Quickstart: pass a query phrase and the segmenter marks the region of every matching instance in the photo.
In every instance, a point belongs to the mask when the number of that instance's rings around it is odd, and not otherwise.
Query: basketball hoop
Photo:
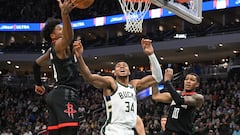
[[[146,13],[149,9],[151,4],[151,1],[149,0],[119,0],[121,7],[126,18],[125,30],[132,33],[141,33],[143,29],[142,26],[144,17]]]

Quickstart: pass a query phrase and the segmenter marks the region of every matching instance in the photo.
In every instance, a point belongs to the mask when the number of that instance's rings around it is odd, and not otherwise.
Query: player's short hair
[[[117,64],[121,62],[123,62],[127,64],[129,68],[129,66],[128,63],[126,61],[122,60],[118,60],[115,65],[114,67],[116,67]]]
[[[196,77],[198,83],[200,83],[200,79],[199,75],[198,75],[195,73],[189,73],[186,75],[192,75]]]
[[[51,37],[50,36],[54,29],[56,25],[60,24],[61,22],[61,20],[59,19],[52,18],[48,18],[46,22],[45,21],[45,25],[41,32],[41,36],[49,43],[51,43]]]

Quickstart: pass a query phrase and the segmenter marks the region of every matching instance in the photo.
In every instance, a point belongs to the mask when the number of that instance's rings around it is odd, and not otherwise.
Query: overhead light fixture
[[[219,47],[223,47],[223,43],[219,43],[218,45]]]
[[[200,55],[197,53],[195,53],[194,56],[197,57]]]
[[[11,65],[12,62],[9,60],[6,62],[8,65]]]
[[[19,65],[15,65],[15,68],[18,69],[21,67]]]
[[[236,50],[233,50],[234,55],[235,54],[240,53],[240,51]]]
[[[164,32],[164,29],[162,25],[159,25],[158,30],[162,32],[163,30]]]
[[[179,49],[175,52],[181,52],[185,49],[182,47],[178,48]]]
[[[240,21],[237,17],[235,20],[235,22],[239,23],[237,22],[240,22]]]

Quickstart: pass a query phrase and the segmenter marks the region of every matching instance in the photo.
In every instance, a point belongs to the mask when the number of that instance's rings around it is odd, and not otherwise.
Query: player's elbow
[[[156,101],[159,100],[158,96],[157,95],[159,94],[153,94],[152,96],[152,100]]]

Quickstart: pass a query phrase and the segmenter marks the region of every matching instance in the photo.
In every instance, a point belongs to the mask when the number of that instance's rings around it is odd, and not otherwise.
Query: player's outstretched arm
[[[64,50],[69,46],[73,39],[74,35],[73,28],[72,30],[71,20],[69,14],[72,10],[75,7],[71,1],[72,0],[64,0],[63,4],[61,1],[61,0],[57,0],[59,4],[59,6],[61,10],[62,24],[63,24],[62,29],[62,33],[63,35],[61,39],[56,41],[56,49],[59,50]]]
[[[74,52],[78,60],[80,67],[80,72],[82,75],[84,79],[97,88],[109,88],[114,80],[112,77],[108,76],[101,76],[97,74],[92,74],[90,70],[86,64],[84,60],[82,55],[83,53],[83,46],[80,40],[76,41],[75,40],[73,44],[74,48]]]
[[[139,80],[133,80],[132,82],[136,87],[137,90],[142,90],[147,88],[153,85],[154,84],[161,82],[163,78],[162,71],[159,63],[157,58],[154,53],[154,50],[152,44],[152,40],[143,38],[141,41],[141,43],[143,50],[146,55],[148,55],[149,60],[151,65],[150,65],[151,67],[152,75],[146,76]]]
[[[172,98],[169,92],[164,92],[160,93],[158,89],[158,84],[154,85],[152,87],[152,99],[157,102],[166,103],[171,103],[172,99]]]

